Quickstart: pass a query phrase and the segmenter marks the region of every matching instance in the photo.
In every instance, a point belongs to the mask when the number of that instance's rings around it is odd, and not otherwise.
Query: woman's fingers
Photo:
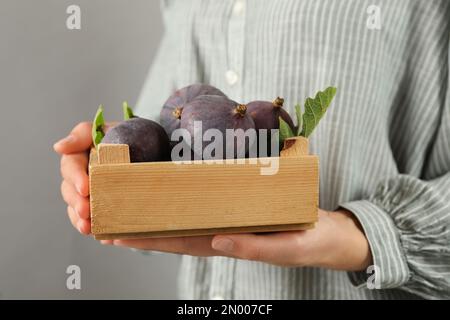
[[[77,213],[69,206],[67,208],[67,212],[70,220],[74,228],[78,230],[81,234],[88,235],[89,235],[91,231],[90,224],[90,220],[82,219],[80,219]]]
[[[77,229],[80,230],[78,231],[84,235],[88,235],[91,234],[91,224],[90,219],[80,219],[78,222]]]
[[[100,243],[104,245],[112,245],[114,244],[113,240],[100,240]]]
[[[301,265],[298,260],[292,256],[292,251],[299,254],[296,256],[301,256],[301,239],[303,232],[285,232],[261,235],[251,234],[240,234],[194,237],[159,238],[128,240],[114,240],[114,245],[144,250],[149,250],[190,255],[195,256],[226,256],[249,260],[261,261],[273,264],[286,266]]]
[[[77,213],[69,206],[67,208],[67,212],[70,220],[74,228],[78,230],[82,234],[86,235],[90,234],[90,220],[80,219]]]
[[[92,124],[89,122],[82,122],[77,125],[68,136],[62,139],[54,144],[54,149],[57,153],[62,154],[67,154],[83,152],[89,149],[92,144]]]
[[[90,219],[80,219],[77,213],[69,206],[67,208],[68,215],[71,222],[74,228],[78,230],[81,234],[88,235],[91,233]]]
[[[305,231],[296,231],[292,232],[281,232],[269,234],[236,234],[211,236],[193,237],[161,238],[126,240],[114,240],[113,245],[143,250],[149,250],[197,256],[225,256],[248,260],[259,261],[281,266],[289,267],[307,265],[309,258],[303,249],[306,244],[304,242]]]
[[[68,136],[60,140],[54,144],[54,149],[57,153],[62,154],[67,154],[83,152],[87,150],[91,147],[92,143],[92,123],[88,122],[82,122],[77,125],[71,132]],[[118,124],[118,122],[110,122],[105,124],[103,129],[105,133],[112,128]]]
[[[302,241],[303,231],[295,231],[293,232],[282,232],[267,234],[241,234],[219,235],[215,236],[212,240],[211,246],[216,250],[226,255],[248,260],[260,261],[277,265],[287,266],[300,265],[302,264],[300,260],[292,256],[294,252],[297,258],[302,256]]]
[[[88,198],[83,197],[76,191],[74,186],[63,179],[61,186],[61,191],[64,201],[77,213],[80,218],[85,220],[89,219],[90,215],[90,207]]]
[[[75,212],[70,206],[67,206],[67,213],[69,217],[70,221],[74,228],[76,228],[78,231],[78,222],[80,219],[79,217]]]
[[[129,240],[114,240],[114,245],[121,246],[143,250],[148,250],[165,252],[183,254],[198,256],[208,256],[219,255],[219,253],[212,248],[211,245],[212,236],[199,236],[197,237],[188,237],[166,238],[137,239]]]
[[[88,122],[84,122],[77,125],[67,137],[55,143],[54,150],[58,153],[62,155],[61,162],[61,174],[64,180],[61,186],[61,190],[64,200],[68,205],[67,212],[73,226],[82,234],[90,234],[90,221],[89,217],[90,213],[89,204],[87,197],[89,196],[89,181],[87,172],[88,162],[88,157],[87,153],[92,143],[91,130],[92,124]]]
[[[61,174],[64,180],[73,185],[78,193],[82,196],[85,197],[89,196],[89,179],[87,171],[88,163],[88,155],[85,153],[78,153],[76,154],[63,155],[61,159]]]

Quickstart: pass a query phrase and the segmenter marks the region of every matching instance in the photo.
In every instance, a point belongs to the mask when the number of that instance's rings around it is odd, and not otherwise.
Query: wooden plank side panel
[[[318,193],[318,159],[315,155],[280,159],[279,173],[271,176],[264,176],[260,174],[261,165],[215,164],[206,165],[190,164],[177,164],[170,162],[160,163],[96,165],[91,166],[91,196],[92,226],[94,234],[128,234],[146,232],[162,232],[167,231],[246,227],[310,223],[317,221]],[[214,212],[213,208],[218,208],[218,212]]]
[[[149,232],[127,233],[103,234],[94,235],[96,240],[132,239],[152,238],[155,237],[159,238],[166,237],[200,236],[236,233],[256,233],[286,231],[308,230],[314,228],[314,223],[307,223],[303,224],[276,225],[264,226],[240,227],[221,228],[201,229],[178,230],[158,231]]]

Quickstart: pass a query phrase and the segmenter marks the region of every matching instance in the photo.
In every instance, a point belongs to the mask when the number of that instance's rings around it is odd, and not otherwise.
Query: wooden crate
[[[308,141],[302,137],[288,140],[280,156],[278,173],[273,175],[261,175],[261,168],[268,166],[247,159],[244,164],[235,164],[203,162],[197,161],[190,164],[182,164],[171,162],[139,163],[130,163],[128,145],[112,145],[100,144],[98,150],[93,149],[90,158],[90,197],[92,232],[96,239],[110,239],[201,235],[242,232],[266,232],[310,229],[317,220],[318,204],[318,156],[308,155]]]

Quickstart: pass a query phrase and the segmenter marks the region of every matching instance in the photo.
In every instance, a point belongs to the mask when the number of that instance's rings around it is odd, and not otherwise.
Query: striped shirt
[[[376,268],[376,290],[367,287],[368,272],[342,272],[316,268],[284,268],[262,263],[221,257],[203,258],[183,256],[179,279],[179,297],[190,299],[383,299],[410,298],[450,298],[450,106],[449,61],[450,0],[444,0],[197,0],[162,0],[165,34],[138,103],[136,113],[157,120],[161,105],[175,89],[196,82],[209,83],[221,89],[233,100],[245,103],[257,99],[272,100],[277,96],[284,96],[286,108],[294,115],[293,105],[331,85],[338,87],[337,97],[310,139],[310,151],[320,157],[320,207],[327,210],[346,208],[358,218],[368,239]]]

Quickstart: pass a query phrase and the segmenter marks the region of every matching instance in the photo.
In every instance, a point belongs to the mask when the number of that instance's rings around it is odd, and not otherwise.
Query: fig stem
[[[177,119],[181,119],[182,111],[183,109],[180,107],[176,107],[174,111],[172,112],[173,116]]]
[[[273,102],[274,107],[283,107],[284,101],[284,99],[280,97],[277,97]]]
[[[247,106],[243,104],[240,104],[236,106],[235,111],[238,114],[242,117],[244,117],[246,113],[247,109]]]

